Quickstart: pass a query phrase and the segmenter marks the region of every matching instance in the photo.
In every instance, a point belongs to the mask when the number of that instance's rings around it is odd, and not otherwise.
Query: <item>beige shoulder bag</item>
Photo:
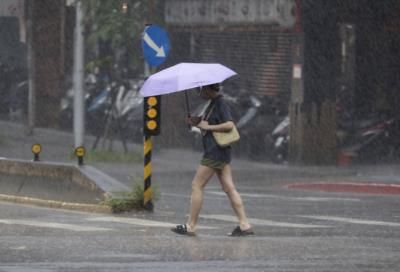
[[[218,132],[212,131],[212,134],[217,144],[222,147],[226,147],[231,145],[236,142],[240,140],[240,135],[237,129],[235,123],[233,127],[230,131],[224,132]],[[211,114],[214,108],[214,104],[209,111],[205,119],[203,120],[207,121]]]

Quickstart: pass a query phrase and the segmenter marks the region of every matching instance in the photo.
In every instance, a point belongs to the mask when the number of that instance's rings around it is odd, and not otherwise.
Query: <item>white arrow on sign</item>
[[[149,46],[151,48],[157,53],[156,56],[159,57],[166,57],[165,52],[163,46],[159,47],[158,46],[151,38],[147,33],[144,33],[144,35],[143,39]]]

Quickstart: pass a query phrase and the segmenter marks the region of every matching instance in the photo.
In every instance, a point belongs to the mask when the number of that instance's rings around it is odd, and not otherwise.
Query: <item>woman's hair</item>
[[[218,83],[209,85],[206,86],[214,91],[218,92],[220,89],[220,84]]]

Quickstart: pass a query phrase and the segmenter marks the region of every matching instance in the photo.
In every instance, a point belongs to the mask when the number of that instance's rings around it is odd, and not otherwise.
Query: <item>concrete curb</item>
[[[2,158],[0,161],[0,174],[22,176],[29,184],[29,178],[34,177],[45,177],[53,179],[51,182],[64,182],[73,183],[80,188],[82,188],[82,193],[89,192],[97,196],[99,204],[76,203],[65,201],[61,201],[54,197],[54,199],[49,199],[37,198],[25,195],[21,195],[17,192],[6,194],[0,194],[0,200],[17,203],[30,204],[55,208],[61,208],[91,212],[112,213],[111,208],[101,204],[106,198],[112,196],[117,192],[130,191],[129,187],[123,184],[102,172],[91,166],[79,166],[71,164],[47,162],[37,162],[21,160],[14,160]]]
[[[99,205],[94,204],[74,203],[64,202],[52,200],[47,200],[28,197],[10,195],[6,195],[0,194],[0,201],[13,202],[11,203],[25,204],[34,205],[43,207],[54,208],[59,208],[77,211],[89,212],[100,213],[112,213],[111,207],[104,205],[99,204]]]

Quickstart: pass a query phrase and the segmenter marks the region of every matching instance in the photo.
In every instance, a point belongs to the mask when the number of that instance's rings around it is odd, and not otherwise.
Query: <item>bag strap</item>
[[[204,121],[208,121],[209,117],[210,119],[211,114],[215,107],[215,101],[211,101],[210,105],[207,108],[205,112],[204,118],[203,119]]]
[[[211,101],[206,110],[205,111],[205,115],[204,113],[203,118],[202,120],[207,121],[208,121],[209,118],[215,106],[215,101]],[[208,131],[202,130],[201,131],[202,136],[205,136],[207,132]]]

